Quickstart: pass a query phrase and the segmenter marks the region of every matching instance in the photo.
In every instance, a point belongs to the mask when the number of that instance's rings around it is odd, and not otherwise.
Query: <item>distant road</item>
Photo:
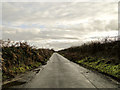
[[[56,53],[54,53],[51,57],[49,61],[48,60],[48,64],[44,67],[44,69],[39,72],[33,80],[25,85],[26,88],[117,88],[117,85],[112,80],[108,79],[104,76],[100,74],[97,74],[91,71],[76,64],[68,60],[62,56]]]

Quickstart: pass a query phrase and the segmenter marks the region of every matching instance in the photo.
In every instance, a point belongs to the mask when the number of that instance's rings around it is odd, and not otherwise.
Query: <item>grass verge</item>
[[[105,74],[119,81],[120,81],[120,52],[119,54],[120,50],[120,41],[118,40],[104,39],[106,40],[101,41],[97,41],[86,43],[80,46],[76,46],[65,49],[58,51],[58,53],[59,53],[65,57],[69,60],[79,64],[83,66],[93,70],[97,70],[97,71]]]
[[[54,50],[49,49],[37,48],[33,46],[31,46],[26,42],[13,42],[8,39],[8,41],[1,41],[2,47],[2,59],[1,57],[2,63],[2,79],[3,81],[8,80],[13,78],[17,75],[25,72],[36,68],[40,66],[41,65],[45,65],[46,63],[47,62],[54,51]]]
[[[87,57],[81,60],[77,60],[79,61],[75,62],[89,69],[96,70],[99,72],[109,76],[119,81],[120,81],[120,64],[116,65],[112,64],[110,64],[110,61],[105,62],[107,61],[106,60],[102,58],[99,58],[97,59],[93,57]]]

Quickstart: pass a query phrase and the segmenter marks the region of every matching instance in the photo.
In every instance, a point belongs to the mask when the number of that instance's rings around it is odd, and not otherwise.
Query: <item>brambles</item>
[[[113,40],[112,40],[108,38],[106,38],[106,39],[102,41],[98,41],[86,43],[81,46],[74,47],[70,47],[70,48],[59,51],[57,52],[59,53],[70,60],[74,62],[84,66],[87,67],[94,69],[100,72],[102,72],[117,78],[120,79],[120,52],[119,54],[120,50],[120,41],[116,40],[117,39]]]
[[[31,70],[35,68],[40,66],[41,65],[46,64],[47,61],[52,54],[53,52],[53,50],[45,49],[36,49],[36,48],[31,46],[26,42],[13,42],[8,39],[8,41],[2,41],[2,56],[3,60],[2,63],[3,79],[4,80],[12,78],[14,78],[14,76],[18,74],[23,73],[27,70]]]

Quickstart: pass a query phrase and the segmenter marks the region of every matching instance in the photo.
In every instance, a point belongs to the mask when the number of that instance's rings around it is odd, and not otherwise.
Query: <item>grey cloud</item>
[[[12,40],[29,40],[33,39],[33,40],[37,38],[44,39],[79,39],[76,37],[64,36],[67,35],[71,35],[71,32],[68,33],[67,31],[57,30],[42,30],[33,28],[31,29],[25,29],[15,28],[11,28],[3,27],[3,39],[8,39],[8,38]],[[74,35],[76,35],[75,33]]]
[[[54,40],[58,40],[50,43],[55,49],[64,48],[68,47],[72,45],[76,45],[80,44],[84,42],[87,35],[88,35],[87,39],[88,38],[90,38],[89,33],[95,32],[96,31],[100,32],[102,31],[106,31],[117,30],[117,12],[118,14],[117,7],[117,3],[102,2],[98,3],[92,2],[93,3],[87,2],[79,2],[75,3],[70,2],[58,3],[35,3],[21,2],[23,3],[18,2],[14,3],[3,3],[3,13],[2,11],[3,19],[3,39],[11,38],[9,39],[14,40],[30,40],[32,43],[39,42],[39,45],[42,45],[40,40],[42,40],[42,44],[44,42],[44,44],[49,46],[49,45],[45,43],[44,41],[49,41],[50,39]],[[27,27],[25,28],[21,25],[26,25]],[[45,28],[41,28],[41,25],[45,26],[43,27]],[[106,17],[111,17],[107,19]],[[60,42],[59,41],[60,40],[64,40]],[[68,42],[63,41],[67,40]],[[72,40],[73,42],[70,41]],[[74,40],[79,40],[77,41]]]
[[[106,29],[113,30],[118,30],[118,20],[112,20],[108,23],[109,24],[105,26]]]
[[[83,3],[3,3],[3,17],[4,15],[3,19],[6,20],[14,21],[15,19],[19,21],[21,21],[21,19],[25,21],[36,21],[34,22],[44,20],[46,21],[47,19],[51,20],[52,18],[52,21],[57,20],[68,20],[78,18],[78,19],[82,19],[88,17],[88,16],[91,17],[106,13],[112,13],[116,11],[112,10],[114,11],[110,10],[117,5],[114,3],[85,3],[81,2]],[[16,16],[17,14],[17,18]],[[7,8],[8,7],[10,8]]]

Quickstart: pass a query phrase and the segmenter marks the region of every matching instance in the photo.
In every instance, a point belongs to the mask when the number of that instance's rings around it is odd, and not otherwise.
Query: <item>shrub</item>
[[[43,48],[39,49],[41,48],[38,49],[32,46],[31,46],[26,42],[13,42],[8,39],[8,41],[2,41],[2,59],[3,57],[2,66],[3,76],[3,80],[7,78],[5,77],[10,78],[16,75],[17,74],[25,72],[26,70],[30,70],[37,67],[42,64],[46,64],[47,61],[52,54],[53,52],[53,50],[47,49],[41,49]]]

